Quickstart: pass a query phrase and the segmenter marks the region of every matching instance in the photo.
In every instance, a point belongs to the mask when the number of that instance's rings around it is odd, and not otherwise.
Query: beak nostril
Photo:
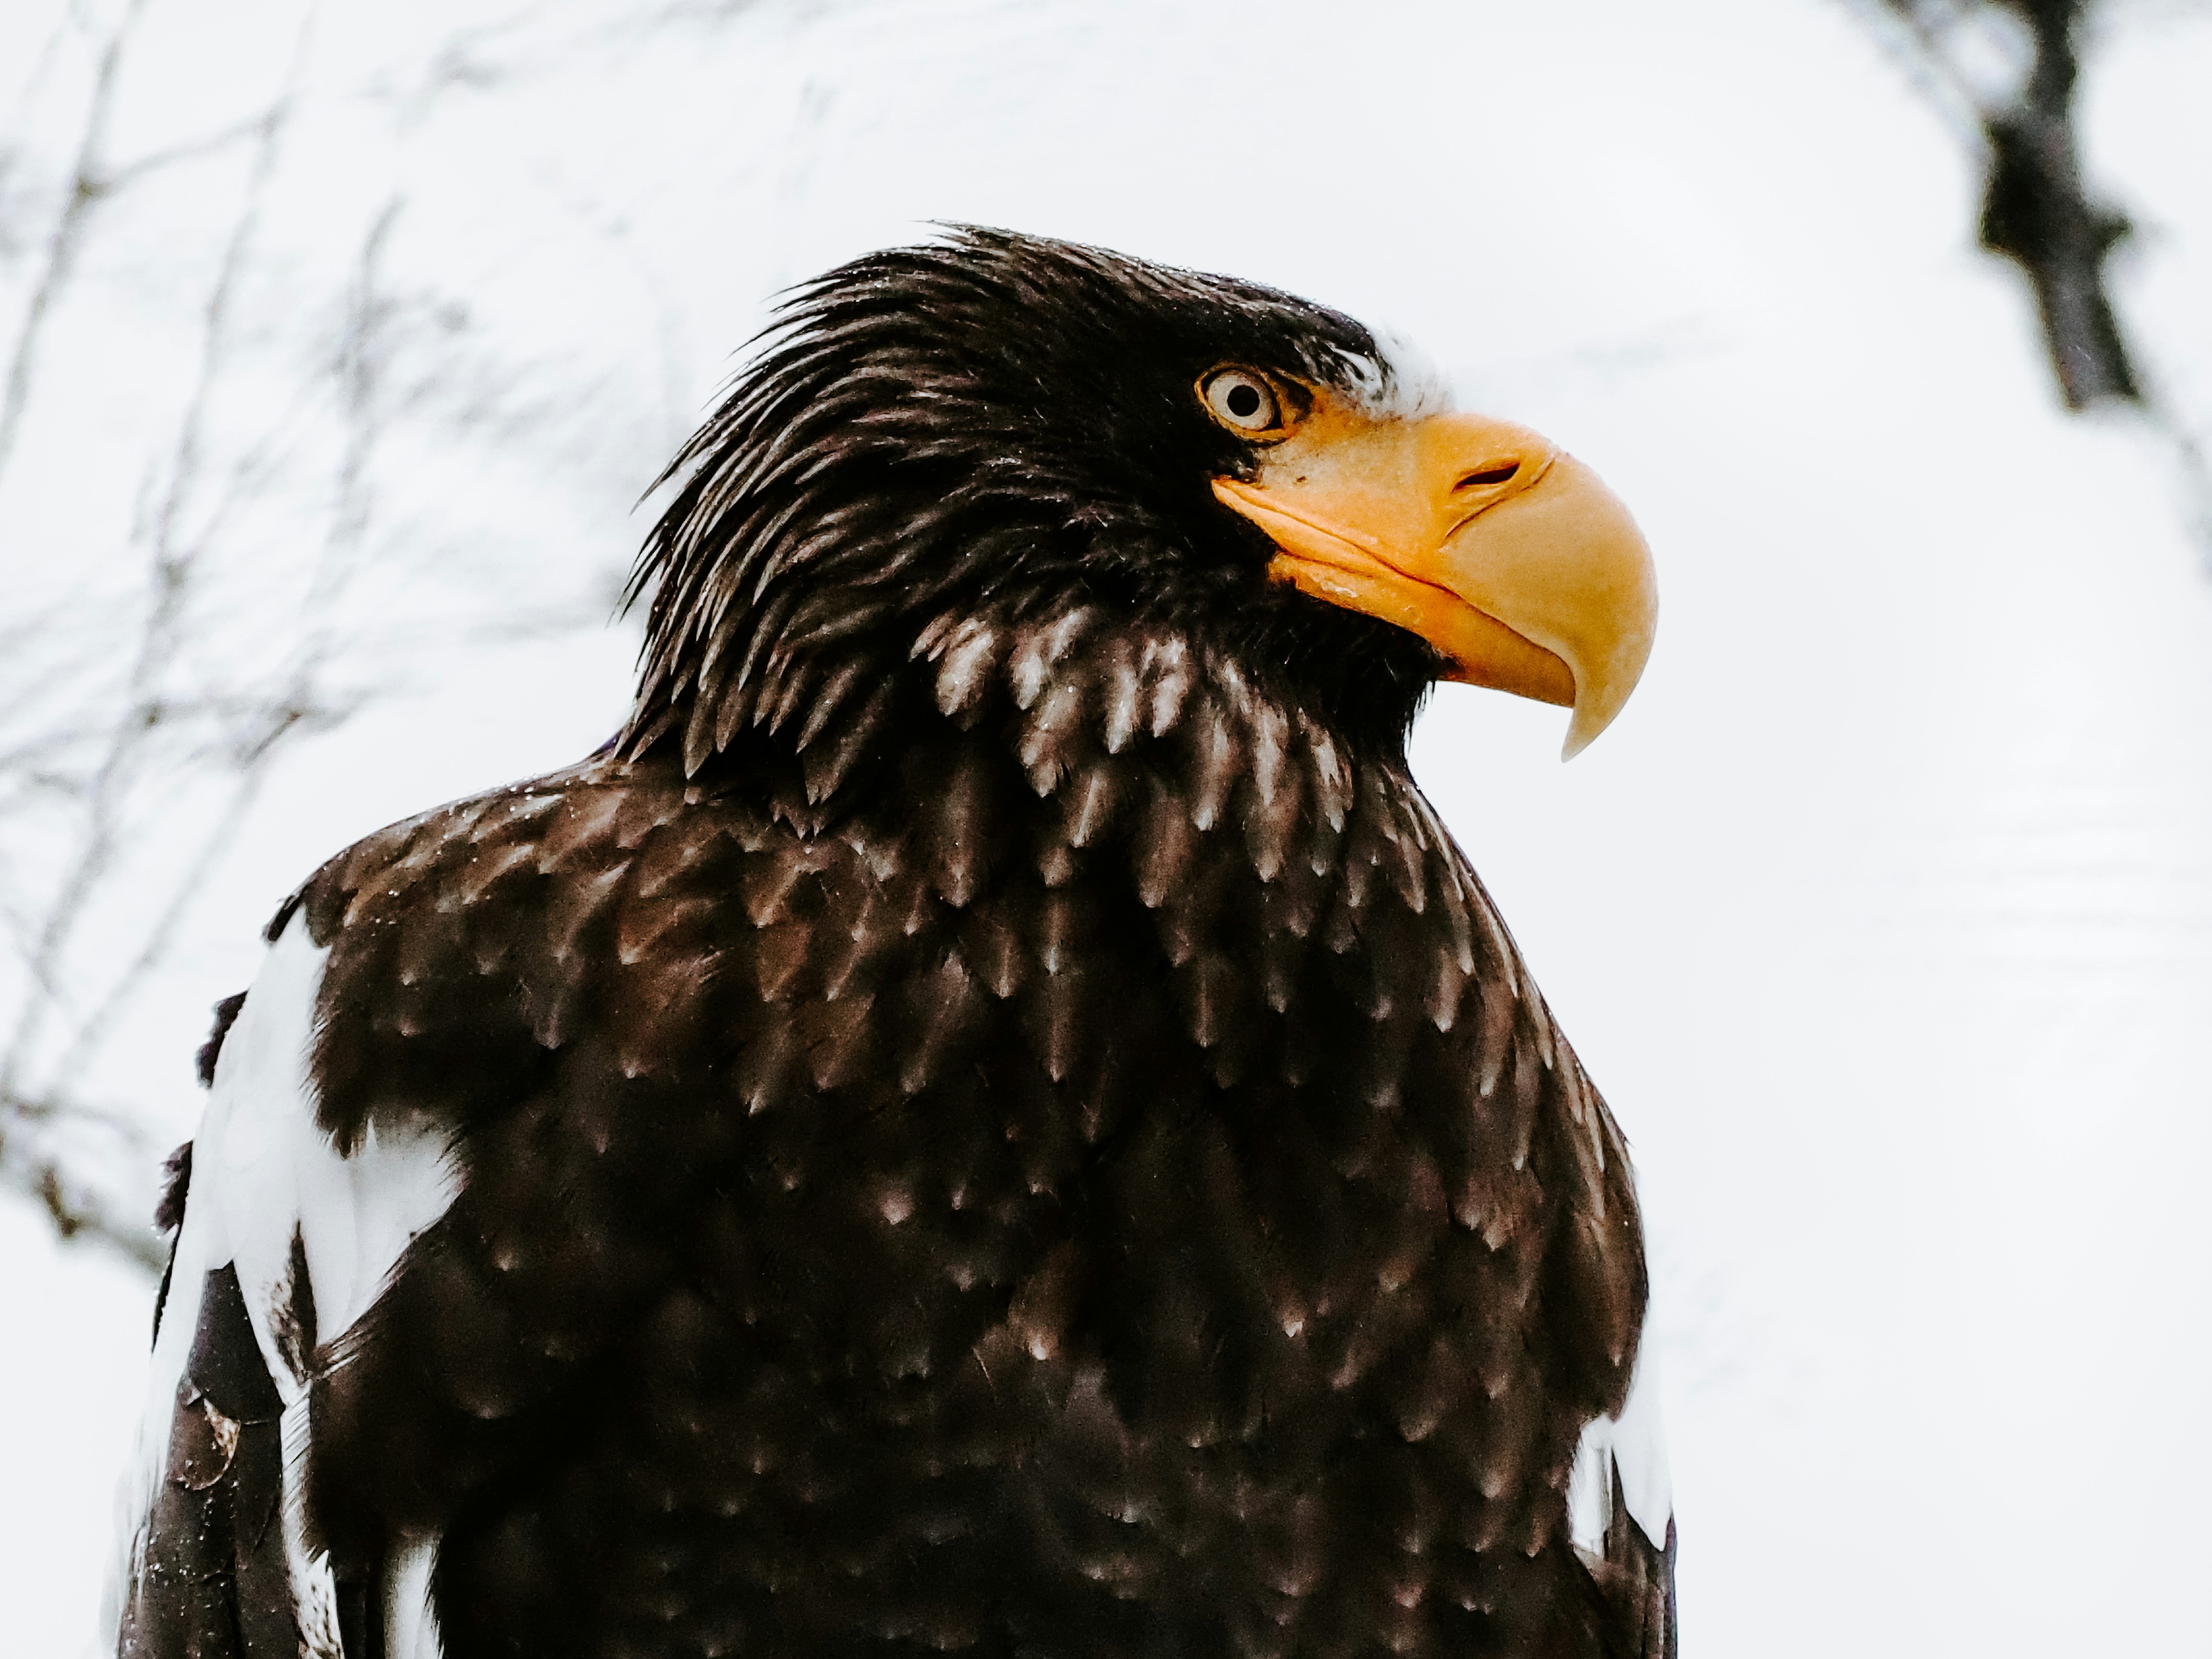
[[[1519,471],[1519,462],[1509,461],[1468,473],[1462,477],[1455,487],[1455,490],[1502,483],[1510,480]]]

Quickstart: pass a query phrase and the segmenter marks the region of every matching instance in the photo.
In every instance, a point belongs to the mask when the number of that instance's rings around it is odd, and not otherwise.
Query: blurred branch
[[[2089,197],[2081,176],[2074,99],[2081,71],[2077,33],[2092,0],[1860,0],[1860,9],[1886,15],[1897,27],[1884,33],[1904,49],[1917,83],[1982,155],[1985,174],[1978,238],[1984,247],[2019,264],[2033,289],[2049,356],[2066,406],[2077,410],[2103,400],[2140,401],[2141,387],[2104,280],[2105,258],[2130,229],[2124,216]]]
[[[28,398],[37,349],[52,306],[68,284],[91,210],[107,188],[102,164],[118,78],[127,44],[143,16],[148,0],[127,0],[126,8],[104,42],[62,206],[46,244],[45,257],[12,345],[4,386],[0,387],[0,477],[4,476],[14,451],[22,415]]]
[[[199,939],[197,907],[255,817],[276,766],[308,733],[329,729],[405,673],[430,636],[408,605],[441,605],[462,639],[528,636],[604,624],[620,578],[574,594],[549,581],[532,520],[458,531],[434,490],[425,508],[407,490],[459,458],[514,475],[536,498],[548,473],[620,472],[618,512],[635,481],[609,460],[594,393],[567,358],[508,356],[444,289],[395,272],[407,201],[397,189],[355,207],[350,174],[287,217],[295,174],[323,126],[380,117],[398,162],[448,102],[535,99],[553,78],[643,52],[659,28],[711,29],[744,7],[635,8],[618,0],[491,0],[489,16],[409,33],[389,64],[347,64],[348,83],[306,96],[307,21],[276,99],[237,97],[200,132],[115,162],[113,136],[138,129],[137,91],[174,78],[140,29],[149,0],[54,0],[72,10],[20,107],[32,139],[5,155],[11,202],[41,204],[9,269],[19,311],[0,347],[0,471],[37,430],[42,455],[65,433],[100,468],[91,501],[70,495],[75,472],[5,471],[9,534],[42,542],[36,580],[0,592],[0,1187],[36,1199],[64,1237],[102,1239],[150,1267],[159,1250],[132,1213],[186,1104],[179,1053],[175,1094],[142,1078],[126,1036],[143,1007],[167,1007]],[[149,345],[123,398],[80,395],[115,368],[112,356],[85,378],[75,306],[122,339]],[[136,281],[94,291],[83,276],[95,250]],[[486,589],[482,617],[469,613],[461,574]],[[181,281],[206,284],[190,310],[172,301]]]
[[[196,700],[174,698],[167,690],[212,522],[193,535],[186,528],[203,478],[210,407],[229,358],[234,313],[261,212],[282,148],[292,92],[304,64],[304,25],[283,96],[247,128],[256,140],[246,185],[202,313],[198,368],[167,457],[166,482],[149,526],[145,605],[123,690],[123,706],[107,728],[99,762],[82,789],[76,843],[28,951],[24,998],[0,1060],[0,1179],[39,1196],[65,1237],[88,1230],[130,1247],[142,1231],[118,1224],[85,1183],[70,1181],[58,1155],[45,1146],[28,1151],[15,1144],[25,1123],[87,1116],[88,1109],[49,1094],[27,1097],[22,1082],[40,1056],[46,1030],[73,1002],[62,966],[132,829],[128,805],[149,774],[152,738],[172,727]],[[241,710],[246,732],[231,744],[229,799],[202,836],[125,962],[110,975],[62,1043],[58,1060],[40,1069],[68,1088],[169,947],[193,900],[232,840],[264,781],[268,760],[285,734],[313,719],[314,710],[295,695],[270,708],[264,698]],[[11,410],[19,417],[31,384],[30,354],[45,308],[66,276],[84,221],[82,211],[58,225],[10,377]],[[123,43],[145,1],[137,0],[107,44],[76,169],[80,186],[94,171]],[[313,676],[304,665],[290,678],[303,690]],[[42,735],[50,747],[74,734],[51,731]],[[79,187],[73,205],[93,199]]]
[[[268,759],[282,739],[301,724],[312,720],[311,710],[294,708],[276,710],[266,733],[240,758],[222,809],[199,837],[195,851],[177,872],[168,898],[143,934],[133,957],[114,975],[100,1000],[78,1022],[52,1073],[64,1078],[78,1075],[104,1041],[139,988],[167,954],[193,902],[232,844],[266,781]]]
[[[26,1156],[11,1146],[0,1144],[0,1182],[28,1194],[40,1204],[64,1240],[87,1238],[106,1243],[148,1272],[158,1273],[167,1256],[167,1246],[151,1226],[150,1217],[143,1219],[119,1213],[112,1201],[90,1187],[75,1180],[61,1158],[47,1152]],[[0,1109],[11,1116],[25,1116],[27,1103],[9,1097],[0,1097]]]
[[[11,1097],[56,1002],[56,966],[82,916],[88,898],[114,859],[121,809],[146,743],[167,715],[160,687],[175,650],[200,548],[182,539],[182,522],[199,479],[206,410],[227,356],[232,303],[283,133],[283,105],[263,119],[252,173],[204,310],[199,367],[174,441],[167,484],[153,527],[148,601],[126,684],[125,702],[85,796],[82,836],[47,915],[29,963],[32,988],[9,1042],[0,1052],[0,1097]]]
[[[2167,403],[2128,338],[2107,284],[2106,258],[2132,228],[2124,214],[2092,197],[2082,177],[2075,100],[2082,70],[2079,39],[2093,12],[2112,0],[1853,0],[1906,61],[1915,81],[1983,161],[1984,188],[1977,231],[1980,246],[2020,266],[2032,289],[2048,356],[2065,407],[2077,412],[2105,403],[2133,406],[2166,453],[2179,488],[2185,519],[2212,575],[2212,465],[2187,420]]]
[[[2087,197],[2080,172],[2073,106],[2080,65],[2074,37],[2083,0],[2012,0],[2029,24],[2035,44],[2035,56],[2024,87],[2012,106],[1983,112],[1990,158],[1979,229],[1982,246],[2021,264],[2033,287],[2050,355],[2069,408],[2078,410],[2106,398],[2140,401],[2141,389],[2105,282],[2104,264],[2110,249],[2130,231],[2126,217]]]
[[[145,154],[126,163],[109,167],[103,161],[116,87],[127,46],[150,0],[127,0],[126,9],[104,42],[75,158],[55,221],[45,240],[42,261],[10,349],[4,386],[0,386],[0,478],[7,473],[32,388],[39,346],[52,313],[68,286],[94,209],[118,193],[169,167],[219,153],[247,138],[266,135],[272,122],[281,122],[285,112],[276,106],[253,118]]]

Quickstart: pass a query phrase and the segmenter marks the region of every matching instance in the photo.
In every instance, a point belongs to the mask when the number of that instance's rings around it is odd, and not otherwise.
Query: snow
[[[1235,6],[1227,3],[758,3],[723,22],[615,42],[578,22],[524,67],[409,122],[359,88],[448,26],[428,7],[325,9],[280,242],[295,262],[348,257],[353,210],[404,181],[394,270],[465,295],[488,352],[535,364],[573,467],[489,467],[416,443],[390,486],[428,542],[507,524],[495,580],[435,570],[368,589],[360,624],[517,600],[619,566],[642,523],[620,517],[720,379],[774,287],[945,218],[1009,224],[1269,281],[1341,307],[1417,341],[1471,406],[1535,426],[1590,463],[1638,513],[1660,562],[1662,623],[1644,688],[1597,744],[1562,769],[1559,711],[1446,687],[1417,734],[1416,769],[1493,890],[1547,996],[1632,1139],[1652,1235],[1686,1644],[1697,1656],[2174,1652],[2201,1645],[2192,1586],[2212,1539],[2197,1492],[2212,1469],[2202,1393],[2212,1271],[2199,1214],[2212,1112],[2212,596],[2155,456],[2123,420],[2061,416],[2015,276],[1972,251],[1972,170],[1846,8],[1807,0]],[[276,899],[346,839],[441,799],[574,758],[612,730],[625,704],[629,636],[581,630],[410,656],[412,691],[304,748],[271,784],[118,1073],[173,1102],[207,1003],[246,981]],[[0,1646],[67,1655],[91,1638],[113,1487],[143,1382],[149,1285],[94,1252],[62,1249],[9,1203],[0,1409],[27,1425],[0,1548]],[[2121,289],[2179,406],[2212,410],[2210,22],[2198,11],[2132,8],[2092,59],[2090,164],[2142,224]],[[50,357],[176,354],[178,273],[102,265]],[[286,61],[295,13],[271,4],[193,58],[199,106],[249,104]],[[88,377],[19,464],[79,490],[101,462],[84,433],[122,390]],[[223,8],[173,0],[166,27]]]

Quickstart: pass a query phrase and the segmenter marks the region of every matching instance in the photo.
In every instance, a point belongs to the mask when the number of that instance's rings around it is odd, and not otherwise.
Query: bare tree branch
[[[112,1203],[90,1187],[73,1178],[61,1158],[45,1152],[27,1153],[10,1145],[0,1143],[0,1182],[30,1194],[42,1206],[63,1239],[88,1238],[110,1245],[135,1264],[151,1272],[160,1271],[167,1250],[147,1218],[142,1221],[118,1212]],[[0,1110],[18,1118],[37,1115],[36,1104],[0,1095]]]
[[[1861,15],[1878,23],[1921,88],[1982,161],[1985,178],[1977,236],[1981,246],[2016,264],[2028,280],[2061,399],[2071,411],[2110,403],[2132,406],[2166,455],[2187,527],[2212,576],[2212,464],[2186,416],[2172,404],[2129,339],[2107,284],[2106,259],[2131,229],[2125,216],[2092,196],[2083,179],[2075,114],[2082,31],[2101,0],[1854,0]],[[1992,42],[1998,56],[2020,59],[2008,76],[1990,74]]]
[[[104,45],[61,209],[46,244],[46,256],[12,346],[4,386],[0,386],[0,477],[3,477],[13,454],[21,417],[28,398],[38,346],[53,304],[70,280],[91,210],[107,188],[102,162],[118,79],[126,47],[143,15],[149,0],[126,0],[125,9]]]
[[[11,532],[54,538],[56,552],[0,624],[0,1186],[34,1197],[64,1237],[103,1240],[149,1267],[160,1251],[133,1214],[180,1107],[158,1084],[138,1081],[123,1033],[192,953],[197,903],[249,823],[282,757],[392,684],[425,635],[420,620],[377,610],[423,573],[467,638],[530,637],[604,623],[620,582],[610,564],[605,585],[508,581],[504,527],[478,538],[409,498],[410,475],[389,458],[455,448],[501,465],[623,474],[601,437],[585,446],[575,416],[597,391],[564,358],[508,356],[440,286],[407,274],[410,222],[398,188],[368,198],[349,247],[283,211],[313,121],[381,120],[395,171],[445,101],[507,94],[646,47],[660,27],[708,27],[741,6],[637,11],[600,0],[508,0],[485,22],[458,26],[309,99],[304,22],[278,96],[246,119],[212,118],[120,164],[110,154],[141,83],[161,71],[138,32],[145,1],[63,0],[73,11],[47,61],[70,71],[66,105],[20,107],[58,129],[44,152],[7,155],[12,200],[52,203],[8,274],[21,287],[0,418],[0,469],[19,456],[36,420],[70,421],[76,331],[55,325],[98,252],[146,259],[142,228],[163,226],[162,259],[210,274],[182,330],[159,282],[131,295],[158,347],[187,346],[138,404],[157,423],[106,456],[111,480],[137,465],[137,501],[103,490],[119,522],[91,530],[27,464],[4,475]],[[502,582],[486,620],[451,602],[486,577]],[[228,213],[204,204],[235,179]],[[623,236],[612,221],[583,225],[586,235]],[[178,222],[210,228],[180,246]]]
[[[276,718],[240,763],[223,808],[201,835],[193,854],[180,867],[167,900],[145,932],[135,955],[112,978],[100,1002],[79,1021],[52,1073],[64,1079],[78,1074],[111,1031],[147,978],[166,956],[206,880],[228,854],[268,778],[267,763],[282,740],[301,725],[318,723],[311,709],[295,707],[275,711]]]
[[[293,90],[304,65],[304,25],[283,96],[252,125],[256,143],[245,188],[203,311],[198,366],[167,463],[167,482],[149,527],[148,600],[123,690],[123,708],[108,729],[104,752],[82,794],[78,842],[40,924],[26,963],[26,993],[0,1063],[0,1177],[38,1194],[65,1237],[84,1230],[108,1237],[144,1260],[143,1231],[117,1221],[82,1182],[71,1180],[52,1148],[19,1148],[13,1127],[30,1120],[89,1115],[83,1105],[25,1097],[21,1085],[48,1028],[70,1004],[60,966],[87,916],[90,900],[113,868],[127,825],[128,802],[144,776],[150,742],[189,708],[166,690],[210,525],[193,537],[185,530],[204,470],[205,429],[210,405],[226,366],[239,289],[282,144]],[[135,950],[76,1021],[48,1074],[68,1087],[167,949],[207,876],[226,850],[265,779],[267,760],[284,734],[313,719],[313,710],[295,697],[275,710],[254,708],[255,733],[232,758],[235,771],[226,805],[203,835]],[[94,167],[123,35],[110,37],[88,138],[80,149],[80,179]],[[29,340],[74,256],[50,258],[27,325]],[[27,395],[29,354],[23,349],[11,385]],[[81,213],[56,231],[72,250],[84,222]]]
[[[227,354],[233,302],[281,141],[288,103],[281,100],[262,118],[252,173],[204,312],[200,364],[170,458],[168,481],[152,530],[150,602],[141,625],[126,685],[125,703],[85,798],[82,837],[49,911],[28,966],[33,987],[0,1059],[0,1097],[12,1096],[58,1000],[56,967],[82,919],[86,902],[115,857],[121,810],[144,745],[168,714],[158,689],[179,643],[179,630],[199,549],[182,539],[181,523],[199,479],[204,421]]]
[[[2009,107],[1986,110],[1982,118],[1991,155],[1979,228],[1981,245],[2021,264],[2033,287],[2049,353],[2067,405],[2076,410],[2106,399],[2140,400],[2140,387],[2104,280],[2105,257],[2130,228],[2124,216],[2089,198],[2081,179],[2074,123],[2074,95],[2080,71],[2075,36],[2084,0],[2008,0],[2030,27],[2035,44],[2034,63],[2018,100]]]
[[[1984,161],[1984,189],[1978,234],[1981,246],[2019,264],[2034,292],[2050,358],[2067,407],[2078,410],[2105,400],[2139,401],[2140,386],[2106,285],[2104,260],[2130,228],[2124,216],[2090,198],[2082,178],[2075,121],[2075,95],[2080,76],[2079,28],[2092,0],[1860,0],[1861,15],[1885,15],[1899,27],[1887,38],[1904,47],[1917,83]],[[1966,60],[2013,33],[2027,61],[2007,86],[1972,72]]]

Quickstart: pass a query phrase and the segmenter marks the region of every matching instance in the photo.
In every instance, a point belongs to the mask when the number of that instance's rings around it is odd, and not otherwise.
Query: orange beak
[[[1650,551],[1626,509],[1589,469],[1526,428],[1466,414],[1375,419],[1322,396],[1288,436],[1265,451],[1256,480],[1215,479],[1216,496],[1267,533],[1278,549],[1269,573],[1314,597],[1388,621],[1429,641],[1452,665],[1447,677],[1572,708],[1563,757],[1572,758],[1609,724],[1634,690],[1652,647],[1658,605]]]

